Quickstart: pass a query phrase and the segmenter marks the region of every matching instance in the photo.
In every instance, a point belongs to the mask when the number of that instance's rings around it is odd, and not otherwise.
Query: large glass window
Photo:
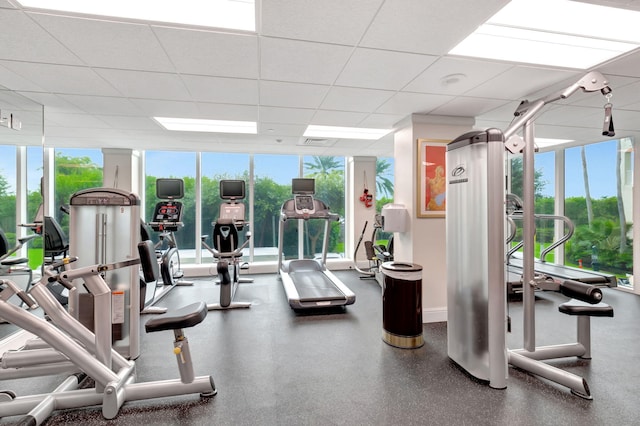
[[[340,215],[340,221],[331,223],[329,240],[328,257],[344,257],[345,249],[344,227],[345,207],[345,157],[321,156],[304,156],[303,161],[304,167],[303,176],[315,179],[316,198],[326,203],[329,207],[331,212]],[[304,221],[305,257],[316,257],[321,255],[324,224],[320,221]]]
[[[68,236],[69,232],[69,220],[68,215],[60,208],[69,205],[71,196],[78,191],[83,189],[99,187],[103,187],[103,159],[101,149],[69,149],[55,148],[55,175],[54,179],[55,185],[54,198],[52,207],[55,212],[54,217]]]
[[[15,146],[8,146],[0,145],[0,226],[10,240],[11,244],[15,243],[16,217],[16,150]]]
[[[161,178],[178,178],[183,180],[184,186],[184,196],[181,200],[182,204],[182,218],[183,226],[175,234],[176,243],[180,251],[180,259],[182,263],[193,263],[195,258],[196,236],[195,181],[196,155],[192,152],[158,151],[146,151],[145,156],[146,177],[145,186],[145,222],[151,222],[155,207],[160,200],[156,195],[156,179]],[[153,241],[157,241],[158,237],[152,237]],[[199,236],[197,243],[200,244]]]
[[[278,257],[278,238],[280,211],[283,203],[292,197],[291,192],[291,179],[299,176],[299,157],[291,155],[265,155],[254,155],[254,184],[253,188],[254,194],[254,221],[252,231],[252,236],[254,251],[254,261],[275,261]],[[297,221],[286,221],[283,249],[285,258],[296,258],[298,252]]]
[[[633,271],[631,229],[632,225],[631,208],[631,171],[632,151],[630,141],[612,140],[600,143],[566,149],[565,158],[565,213],[575,224],[575,234],[566,245],[565,264],[615,274],[622,283],[629,282],[627,278]]]
[[[201,200],[202,210],[201,214],[202,234],[208,235],[207,244],[212,245],[213,225],[219,216],[220,205],[229,200],[221,200],[219,191],[220,181],[224,179],[243,180],[245,184],[245,199],[236,201],[245,205],[245,221],[249,224],[249,154],[218,153],[201,153]],[[249,226],[245,226],[239,234],[239,243],[242,244],[245,240],[247,231],[251,230]],[[208,253],[202,252],[203,263],[212,256]],[[248,256],[249,250],[244,250],[243,255]]]

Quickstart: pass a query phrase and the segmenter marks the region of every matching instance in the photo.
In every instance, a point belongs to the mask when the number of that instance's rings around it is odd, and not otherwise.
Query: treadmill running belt
[[[310,302],[320,300],[341,300],[345,299],[344,293],[340,292],[326,275],[320,271],[294,271],[289,274],[297,290],[301,302]]]

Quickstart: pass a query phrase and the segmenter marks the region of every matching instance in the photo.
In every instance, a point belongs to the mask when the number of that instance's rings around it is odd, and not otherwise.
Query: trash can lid
[[[384,262],[381,266],[381,268],[391,271],[398,272],[413,272],[422,271],[422,266],[414,263],[397,261],[390,261],[388,262]]]

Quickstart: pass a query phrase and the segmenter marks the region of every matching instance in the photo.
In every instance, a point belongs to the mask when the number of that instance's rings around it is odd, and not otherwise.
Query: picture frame
[[[441,218],[445,217],[446,202],[446,146],[449,142],[448,140],[430,139],[418,139],[417,142],[417,204],[417,217],[422,218]]]

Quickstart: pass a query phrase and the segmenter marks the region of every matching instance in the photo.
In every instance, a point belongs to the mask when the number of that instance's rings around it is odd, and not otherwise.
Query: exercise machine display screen
[[[160,178],[156,180],[156,194],[157,198],[162,199],[180,199],[184,197],[184,183],[182,179],[166,178]]]
[[[301,213],[313,213],[315,210],[313,197],[310,195],[296,195],[294,198],[295,202],[295,206],[296,212]]]
[[[222,199],[236,200],[245,198],[245,180],[221,180],[219,185],[220,197]]]
[[[311,178],[293,178],[292,181],[292,194],[315,194],[315,179]]]

